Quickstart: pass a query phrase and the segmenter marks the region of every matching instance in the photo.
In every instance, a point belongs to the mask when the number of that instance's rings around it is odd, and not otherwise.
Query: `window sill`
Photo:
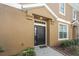
[[[68,38],[63,38],[61,39],[57,39],[60,40],[68,40]]]
[[[78,19],[74,19],[73,17],[73,21],[76,21]]]
[[[63,13],[59,11],[60,14],[64,16],[65,16],[65,13]]]

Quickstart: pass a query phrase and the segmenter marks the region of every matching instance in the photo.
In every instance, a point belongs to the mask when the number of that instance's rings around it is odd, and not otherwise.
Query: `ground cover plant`
[[[58,51],[60,51],[68,55],[79,56],[79,39],[75,39],[71,40],[65,40],[61,41],[59,46],[55,48],[58,49]]]
[[[19,53],[13,56],[35,56],[35,53],[34,48],[27,48],[23,50]]]

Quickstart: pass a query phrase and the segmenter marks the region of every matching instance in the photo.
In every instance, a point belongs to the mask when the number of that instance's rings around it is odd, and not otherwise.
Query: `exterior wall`
[[[77,18],[78,22],[77,27],[78,25],[77,30],[77,36],[79,40],[79,10],[77,13]]]
[[[77,17],[75,21],[73,21],[73,38],[75,39],[79,39],[79,16],[78,18],[79,14],[79,11],[76,11],[76,17]]]
[[[50,3],[48,4],[47,4],[50,8],[58,17],[63,19],[67,21],[70,21],[71,23],[72,19],[72,7],[66,3],[65,4],[65,16],[59,13],[59,3]]]
[[[58,39],[58,24],[63,22],[59,22],[55,21],[55,22],[51,24],[52,23],[49,23],[50,29],[49,27],[50,31],[50,46],[56,46],[60,44],[60,41],[63,41]],[[72,39],[73,35],[72,37],[72,27],[69,23],[68,26],[68,39]],[[50,20],[49,22],[51,22]]]
[[[4,48],[5,50],[5,52],[1,53],[0,54],[1,55],[12,55],[17,53],[23,49],[29,47],[33,47],[34,45],[34,29],[33,22],[34,24],[33,20],[27,20],[24,12],[22,12],[22,11],[15,8],[10,7],[2,4],[0,4],[0,46]]]
[[[56,18],[55,20],[54,16],[51,15],[48,10],[44,7],[38,7],[40,8],[35,8],[28,10],[28,13],[36,14],[42,16],[49,18],[51,18],[52,20],[47,20],[46,18],[47,24],[47,29],[48,27],[47,32],[47,37],[48,45],[51,46],[57,46],[61,40],[58,40],[58,24],[63,22],[56,21]],[[69,29],[69,35],[68,35],[70,40],[71,38],[72,40],[72,28],[71,24],[68,24],[68,29],[69,27],[68,31]],[[69,20],[70,22],[72,21],[70,20]],[[53,20],[54,20],[54,22],[52,21]],[[58,9],[57,8],[57,10],[58,10]],[[56,11],[55,10],[55,12],[56,12]],[[69,13],[69,15],[70,15],[70,14]],[[68,20],[68,19],[67,18],[67,20]],[[53,19],[52,18],[53,17]]]
[[[69,39],[73,39],[73,28],[72,24],[68,24],[68,26],[69,30],[68,28],[69,32],[68,31],[69,34]]]
[[[28,13],[30,13],[35,14],[47,17],[48,18],[54,18],[54,15],[53,17],[49,11],[48,13],[48,10],[44,7],[38,7],[30,9],[29,8]]]
[[[56,21],[53,23],[52,24],[50,20],[49,22],[49,25],[50,29],[49,27],[50,33],[50,42],[49,46],[57,46],[58,44],[58,22]]]
[[[34,45],[34,19],[30,20],[28,20],[26,14],[20,10],[18,10],[14,8],[10,7],[0,4],[0,46],[4,47],[5,48],[5,52],[4,53],[0,53],[0,55],[12,55],[17,53],[23,49],[29,47],[33,47]],[[55,21],[53,21],[46,19],[47,23],[47,29],[48,27],[47,32],[47,36],[48,34],[47,38],[49,39],[47,39],[49,43],[48,45],[50,46],[54,46],[58,45],[58,44],[60,40],[58,40],[58,23],[61,23],[57,21],[56,20],[49,12],[45,7],[40,7],[38,8],[33,8],[28,10],[28,14],[35,14],[40,15],[45,17],[50,18],[53,20]],[[58,14],[59,12],[58,4],[49,4],[48,4],[50,8],[51,6],[52,11],[54,8],[54,11],[58,17],[62,18],[66,20],[71,21],[71,13],[72,15],[71,11],[71,7],[65,7],[70,10],[65,10],[67,11],[67,15],[66,13],[67,16],[63,16]],[[72,37],[72,28],[70,24],[68,24],[69,26],[69,39],[73,38]],[[56,10],[58,11],[55,11]]]
[[[79,22],[79,11],[77,11],[77,19]]]

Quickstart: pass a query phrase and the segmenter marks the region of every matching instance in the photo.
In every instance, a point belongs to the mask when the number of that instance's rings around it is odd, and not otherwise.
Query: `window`
[[[67,25],[65,24],[59,24],[59,38],[60,40],[65,39],[69,38],[68,37],[68,32]]]
[[[73,19],[75,22],[76,18],[76,10],[73,9]]]
[[[59,12],[63,15],[65,15],[65,4],[63,3],[62,2],[59,6]]]

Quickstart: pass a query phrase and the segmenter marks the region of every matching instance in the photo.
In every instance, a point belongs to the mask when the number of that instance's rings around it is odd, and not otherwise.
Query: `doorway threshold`
[[[46,45],[36,45],[38,46],[34,46],[37,47],[42,48],[46,48],[48,46]]]

